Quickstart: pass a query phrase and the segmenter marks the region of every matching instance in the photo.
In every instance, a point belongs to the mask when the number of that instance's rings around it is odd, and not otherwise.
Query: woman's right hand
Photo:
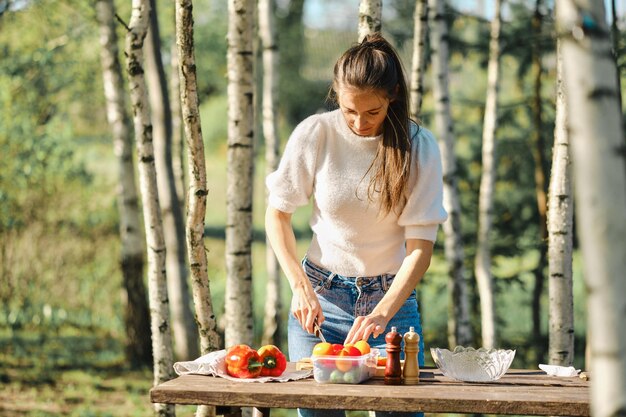
[[[300,323],[303,329],[312,334],[314,333],[314,322],[317,317],[319,325],[325,320],[316,294],[304,271],[297,255],[296,241],[291,222],[292,214],[269,206],[266,213],[266,232],[278,260],[289,282],[293,293],[291,307],[291,312]]]
[[[317,296],[309,284],[309,288],[304,288],[296,289],[293,293],[291,305],[291,311],[294,316],[300,323],[303,329],[310,334],[314,334],[314,325],[315,319],[321,325],[325,319]]]

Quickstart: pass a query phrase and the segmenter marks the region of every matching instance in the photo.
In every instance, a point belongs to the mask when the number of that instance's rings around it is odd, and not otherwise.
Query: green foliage
[[[227,97],[224,95],[218,95],[207,98],[200,107],[200,112],[204,144],[207,152],[214,154],[218,152],[224,153],[226,146],[228,134],[228,120]]]
[[[0,49],[12,58],[0,61],[0,147],[2,154],[0,158],[0,299],[2,303],[0,321],[14,328],[36,327],[45,321],[45,311],[52,312],[50,317],[71,323],[100,325],[105,316],[112,326],[111,314],[117,317],[116,301],[91,309],[102,284],[114,282],[108,279],[116,265],[101,260],[110,256],[108,252],[99,252],[100,248],[112,249],[115,254],[118,242],[110,238],[117,235],[116,218],[111,217],[113,188],[109,193],[91,187],[101,184],[77,150],[80,142],[97,150],[99,129],[103,126],[102,89],[93,73],[99,73],[99,57],[89,45],[97,42],[88,23],[80,23],[91,16],[83,2],[63,1],[29,2],[23,9],[3,15],[0,36]],[[87,127],[90,136],[81,136]],[[107,312],[99,319],[97,314]]]
[[[514,56],[519,64],[517,74],[521,79],[528,72],[532,63],[532,54],[536,51],[544,56],[554,53],[556,44],[553,14],[553,11],[542,6],[537,13],[534,9],[530,9],[527,3],[522,1],[513,1],[509,6],[511,17],[502,27],[502,56],[510,55]],[[533,17],[541,21],[541,26],[536,28],[533,23]]]
[[[203,0],[194,3],[195,29],[194,37],[198,84],[199,101],[203,102],[211,97],[225,94],[227,83],[227,61],[226,57],[227,45],[226,35],[228,27],[228,16],[227,3],[219,0]]]

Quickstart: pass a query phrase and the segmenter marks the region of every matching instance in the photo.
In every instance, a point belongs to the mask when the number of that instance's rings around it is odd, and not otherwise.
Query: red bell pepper
[[[254,378],[260,376],[262,369],[262,362],[258,352],[247,345],[243,344],[239,344],[228,349],[226,356],[227,373],[231,376],[238,378]]]
[[[281,352],[279,348],[273,345],[266,345],[261,347],[258,351],[263,367],[262,366],[261,376],[280,376],[286,368],[287,362],[285,355]]]

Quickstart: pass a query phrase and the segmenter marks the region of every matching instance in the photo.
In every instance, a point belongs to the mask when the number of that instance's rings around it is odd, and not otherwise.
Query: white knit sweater
[[[435,241],[439,224],[446,220],[447,214],[443,207],[443,189],[441,160],[438,146],[431,132],[420,127],[416,136],[417,125],[412,124],[412,147],[414,157],[406,205],[400,215],[392,213],[381,219],[378,214],[378,203],[368,201],[369,174],[364,177],[373,160],[380,137],[361,137],[351,132],[340,110],[310,116],[298,125],[289,139],[278,169],[267,177],[266,183],[269,190],[269,205],[283,212],[292,213],[298,207],[307,205],[313,195],[313,210],[310,222],[313,238],[306,256],[314,263],[336,273],[347,276],[371,276],[387,273],[396,274],[405,256],[405,239],[413,238]]]

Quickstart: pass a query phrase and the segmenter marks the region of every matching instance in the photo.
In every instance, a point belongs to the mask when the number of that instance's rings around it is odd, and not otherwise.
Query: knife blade
[[[326,340],[322,332],[321,328],[318,323],[317,318],[314,321],[314,332],[317,337],[324,343],[326,343]]]

